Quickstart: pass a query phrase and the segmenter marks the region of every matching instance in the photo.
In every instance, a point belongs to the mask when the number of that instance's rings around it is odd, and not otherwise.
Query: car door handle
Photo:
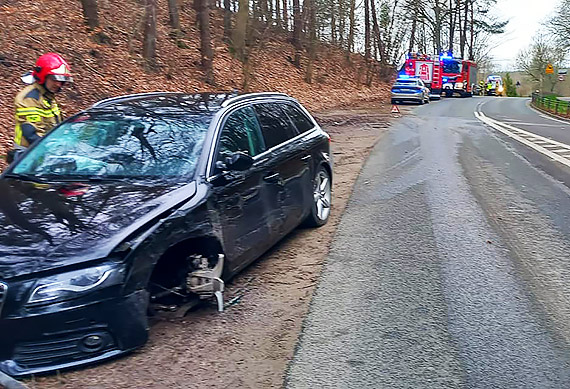
[[[302,161],[307,161],[311,159],[313,157],[310,155],[311,154],[307,155],[301,158]]]

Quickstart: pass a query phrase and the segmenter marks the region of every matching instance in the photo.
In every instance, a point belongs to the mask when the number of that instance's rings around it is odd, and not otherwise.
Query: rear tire
[[[327,223],[330,213],[331,199],[332,195],[331,176],[326,168],[322,165],[320,165],[316,173],[313,182],[313,201],[310,213],[304,223],[306,226],[313,227],[319,227],[324,225]]]

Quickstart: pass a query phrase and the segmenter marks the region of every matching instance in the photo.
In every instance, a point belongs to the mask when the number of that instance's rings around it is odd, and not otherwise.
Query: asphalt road
[[[528,99],[477,97],[469,99],[447,99],[417,108],[400,119],[376,146],[362,171],[340,225],[318,285],[296,352],[285,381],[286,388],[570,388],[570,211],[569,168],[482,123],[473,115],[477,110],[492,118],[570,145],[570,125],[542,117],[527,107]]]

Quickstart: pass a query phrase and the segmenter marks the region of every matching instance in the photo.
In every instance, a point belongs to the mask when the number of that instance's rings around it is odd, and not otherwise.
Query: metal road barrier
[[[567,101],[559,99],[554,96],[543,96],[538,93],[532,93],[532,105],[536,108],[564,118],[570,118],[570,101]]]

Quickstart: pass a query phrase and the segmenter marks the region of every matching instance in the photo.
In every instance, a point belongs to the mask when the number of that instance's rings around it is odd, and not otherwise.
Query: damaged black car
[[[18,377],[84,365],[121,355],[143,345],[148,338],[148,311],[174,306],[182,307],[197,299],[211,299],[223,310],[223,284],[300,224],[317,227],[327,223],[331,204],[332,166],[329,137],[296,100],[283,94],[263,93],[242,95],[208,94],[150,93],[106,99],[66,120],[23,154],[0,178],[0,371]]]

